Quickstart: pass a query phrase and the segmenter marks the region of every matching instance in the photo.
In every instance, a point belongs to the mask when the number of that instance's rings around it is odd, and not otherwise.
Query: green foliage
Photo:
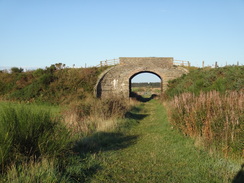
[[[226,155],[233,154],[239,156],[243,156],[243,147],[244,127],[242,122],[243,120],[243,102],[244,98],[243,94],[244,82],[244,66],[226,66],[226,67],[211,69],[212,68],[195,69],[191,69],[188,74],[169,82],[169,87],[165,93],[168,98],[171,99],[169,107],[170,107],[170,112],[169,112],[173,125],[186,135],[188,135],[196,139],[202,139],[202,145],[211,150],[214,148],[221,152],[221,151]]]
[[[23,68],[13,67],[11,69],[12,74],[13,73],[19,73],[23,72]]]
[[[33,75],[36,79],[37,78],[41,76],[45,73],[45,70],[44,70],[40,68],[34,71],[33,70]]]
[[[96,83],[98,76],[105,68],[81,68],[77,69],[65,68],[65,64],[58,63],[49,67],[45,69],[38,69],[34,71],[24,72],[14,72],[10,74],[8,73],[0,73],[1,80],[0,83],[0,93],[1,97],[9,100],[28,101],[46,102],[56,104],[65,103],[69,103],[78,99],[82,99],[86,97],[86,95],[92,93],[94,87]]]
[[[62,174],[57,171],[57,168],[54,162],[47,159],[43,159],[39,162],[35,162],[31,161],[28,163],[24,163],[16,165],[12,165],[9,170],[7,175],[3,176],[2,179],[0,177],[0,181],[6,183],[30,183],[39,182],[37,183],[43,182],[52,183],[57,182],[64,183],[68,181],[67,177],[63,176]]]
[[[114,129],[98,131],[82,139],[77,139],[78,142],[70,145],[66,142],[71,138],[64,135],[63,126],[59,126],[59,122],[52,114],[50,117],[56,126],[54,131],[45,129],[45,131],[54,133],[43,135],[33,135],[33,137],[39,138],[44,137],[38,141],[47,153],[40,151],[41,156],[27,156],[31,153],[13,151],[11,147],[0,145],[4,150],[9,149],[8,153],[5,154],[18,157],[8,162],[8,166],[3,168],[6,174],[1,174],[0,178],[0,182],[31,182],[117,182],[141,182],[141,181],[154,182],[230,182],[234,175],[239,169],[239,164],[221,160],[217,158],[211,157],[205,152],[195,148],[191,139],[184,137],[171,127],[167,121],[165,111],[159,103],[154,100],[147,104],[143,104],[138,107],[134,107],[130,112],[126,114],[125,118],[120,120],[118,128]],[[103,101],[98,100],[87,107],[84,103],[79,109],[83,111],[86,115],[90,115],[103,105],[107,105],[102,111],[113,109],[117,110],[117,106],[121,106],[121,102]],[[35,106],[30,104],[24,107],[28,109],[28,115],[32,117],[35,112],[39,114],[40,110],[44,112],[51,108],[47,106]],[[16,109],[11,118],[15,119],[15,117],[24,124],[23,120],[31,117],[21,117],[20,113],[25,110],[20,106],[16,106],[9,109]],[[30,124],[26,122],[27,129],[19,126],[22,130],[12,129],[15,131],[23,131],[26,135],[19,139],[24,139],[29,136],[30,132],[38,133],[35,129],[29,128]],[[0,114],[1,118],[6,111],[10,107],[3,107]],[[59,145],[52,145],[52,140]],[[38,123],[34,123],[39,130]],[[0,139],[6,140],[1,135]],[[96,109],[93,105],[99,105]],[[11,133],[0,133],[6,135]],[[34,116],[30,119],[37,119]],[[40,120],[31,120],[34,122]],[[30,152],[34,152],[31,148]],[[61,148],[61,151],[56,151]],[[42,110],[46,107],[48,109]]]
[[[212,69],[210,68],[203,68],[194,69],[190,70],[189,74],[183,76],[177,79],[173,80],[169,82],[167,91],[165,92],[166,96],[170,97],[171,98],[174,96],[178,95],[185,92],[191,92],[197,95],[199,95],[201,91],[206,92],[214,90],[224,93],[227,90],[239,90],[243,88],[244,84],[244,66],[228,66],[224,67]]]
[[[23,105],[11,106],[1,106],[0,111],[0,170],[2,171],[7,170],[4,168],[15,162],[19,162],[28,160],[32,159],[37,160],[42,157],[56,157],[62,155],[64,151],[68,150],[69,138],[69,133],[65,127],[56,119],[52,117],[50,113],[44,110],[36,110],[30,106]]]
[[[64,127],[60,120],[52,114],[60,112],[56,108],[45,105],[23,104],[10,104],[6,102],[2,102],[0,106],[0,174],[1,172],[0,182],[84,182],[91,176],[98,167],[97,163],[93,156],[87,154],[81,149],[74,145],[75,140],[79,140],[84,133],[83,128],[90,131],[96,133],[105,121],[101,121],[102,117],[108,119],[114,116],[123,116],[127,107],[125,101],[115,100],[100,100],[92,98],[87,101],[83,101],[76,105],[70,109],[71,115],[77,116],[78,127],[73,124],[67,124],[66,118],[70,114],[63,113],[62,118],[66,123]],[[74,127],[78,132],[71,135],[70,131]],[[116,135],[112,136],[114,140],[122,137]],[[114,118],[113,126],[117,123]],[[87,121],[87,127],[84,122]],[[52,113],[49,114],[50,108]],[[108,128],[108,127],[102,129],[108,129]]]
[[[206,152],[195,147],[192,139],[184,137],[181,133],[171,127],[167,119],[167,114],[164,107],[156,101],[152,100],[141,107],[133,110],[126,120],[133,123],[136,119],[136,125],[121,129],[120,133],[112,132],[100,132],[92,135],[81,142],[77,148],[81,150],[88,150],[92,155],[90,158],[94,157],[99,166],[89,170],[86,175],[88,178],[87,182],[164,182],[168,183],[177,182],[231,182],[240,167],[239,163],[233,162],[210,155]]]

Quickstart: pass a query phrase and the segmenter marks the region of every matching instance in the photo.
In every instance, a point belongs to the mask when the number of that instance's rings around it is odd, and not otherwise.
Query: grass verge
[[[219,157],[210,155],[205,151],[197,148],[194,144],[193,140],[185,137],[175,129],[172,129],[170,124],[167,119],[167,114],[165,109],[157,102],[151,101],[137,111],[137,113],[130,114],[130,119],[136,120],[136,124],[132,125],[129,129],[124,129],[119,132],[121,133],[105,134],[98,134],[94,137],[98,143],[97,138],[101,142],[105,141],[107,144],[94,144],[90,147],[89,151],[99,164],[99,168],[94,171],[92,176],[86,181],[93,182],[229,182],[235,179],[235,177],[240,168],[241,161],[236,162]],[[83,147],[82,142],[78,149]],[[100,146],[102,148],[96,148]]]

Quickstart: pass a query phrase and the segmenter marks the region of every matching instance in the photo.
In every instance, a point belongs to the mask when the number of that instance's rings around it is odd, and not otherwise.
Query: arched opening
[[[144,99],[147,101],[157,96],[161,95],[162,91],[162,78],[157,74],[153,72],[147,71],[144,71],[136,73],[130,77],[129,82],[129,96],[131,97]]]

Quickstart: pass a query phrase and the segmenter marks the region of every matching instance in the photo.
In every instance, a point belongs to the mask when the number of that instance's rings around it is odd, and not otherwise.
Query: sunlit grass
[[[60,121],[58,116],[49,112],[48,109],[44,109],[41,107],[30,105],[16,104],[18,105],[9,104],[5,103],[0,105],[0,170],[2,174],[12,165],[26,162],[31,161],[38,161],[43,158],[53,158],[64,155],[69,148],[70,138],[68,130],[65,127]]]
[[[95,153],[97,162],[99,162],[101,167],[94,172],[94,175],[90,178],[92,182],[187,182],[231,182],[234,178],[240,168],[241,162],[235,162],[224,159],[217,156],[211,156],[206,151],[196,148],[192,139],[184,137],[183,135],[176,130],[171,128],[171,126],[167,119],[167,112],[158,102],[152,101],[144,107],[131,114],[129,120],[135,120],[137,121],[136,125],[132,126],[117,133],[108,133],[98,134],[93,137],[97,143],[93,143],[89,150],[89,151]]]

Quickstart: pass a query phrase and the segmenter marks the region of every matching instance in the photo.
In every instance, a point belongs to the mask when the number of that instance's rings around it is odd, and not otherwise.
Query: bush
[[[13,73],[19,73],[23,72],[23,68],[13,67],[11,69],[12,74]]]
[[[40,68],[34,71],[33,72],[33,76],[37,78],[43,75],[45,72],[43,69]]]

